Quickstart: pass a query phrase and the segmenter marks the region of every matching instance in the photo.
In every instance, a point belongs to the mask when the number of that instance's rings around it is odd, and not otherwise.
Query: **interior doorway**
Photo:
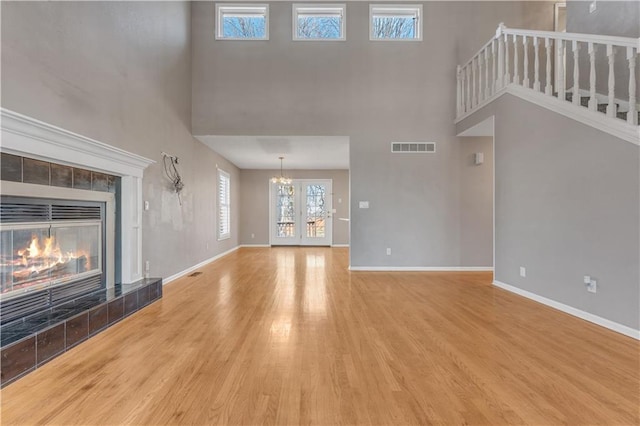
[[[298,245],[331,246],[333,241],[332,192],[332,179],[306,179],[304,180],[293,180],[289,183],[270,183],[269,211],[270,229],[270,245]]]

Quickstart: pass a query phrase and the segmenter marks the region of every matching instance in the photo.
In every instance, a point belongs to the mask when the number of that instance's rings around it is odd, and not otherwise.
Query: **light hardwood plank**
[[[302,424],[607,424],[640,424],[640,346],[639,342],[491,286],[491,273],[349,272],[347,248],[243,248],[203,268],[200,277],[180,279],[166,286],[164,298],[0,391],[2,424],[87,424],[199,424],[203,425]]]

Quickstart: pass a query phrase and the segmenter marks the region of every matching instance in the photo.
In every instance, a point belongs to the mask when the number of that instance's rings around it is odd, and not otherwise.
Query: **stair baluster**
[[[634,125],[638,125],[638,115],[636,109],[636,81],[635,77],[636,59],[636,55],[637,55],[632,47],[627,47],[627,58],[629,65],[629,108],[627,114],[627,123]]]
[[[492,56],[492,89],[491,91],[492,95],[496,93],[497,89],[497,67],[498,57],[496,53],[496,40],[492,40],[491,44]]]
[[[509,84],[511,81],[510,73],[509,68],[510,63],[509,56],[509,38],[507,34],[504,34],[504,48],[505,52],[504,61],[504,66],[505,72],[503,82],[503,87]]]
[[[491,95],[490,89],[489,72],[489,49],[488,47],[484,49],[485,67],[485,88],[484,92],[485,94],[485,98],[489,98]]]
[[[513,83],[518,84],[520,84],[519,71],[519,57],[517,39],[517,35],[514,34],[512,39],[513,43],[514,57],[514,74]]]
[[[497,90],[502,89],[503,86],[505,62],[504,52],[505,48],[504,39],[501,35],[498,40],[498,73],[496,85]]]
[[[547,36],[545,39],[546,59],[546,79],[545,94],[551,97],[553,93],[551,81],[551,45],[550,40]]]
[[[472,108],[471,102],[470,81],[470,68],[468,65],[466,68],[466,111],[470,111]]]
[[[472,96],[471,101],[471,106],[472,108],[478,105],[478,101],[476,86],[476,64],[477,62],[475,57],[474,57],[471,62],[472,82],[472,87],[471,92]]]
[[[557,47],[557,60],[556,62],[558,78],[557,86],[557,95],[559,100],[566,100],[565,95],[565,76],[564,55],[564,51],[565,47],[563,39],[556,39]]]
[[[539,38],[535,36],[533,37],[534,53],[534,83],[533,88],[536,92],[540,92],[541,87],[540,83],[539,72],[540,68],[539,53]]]
[[[572,43],[573,57],[573,76],[572,103],[577,106],[581,106],[581,98],[579,90],[579,46],[578,42],[574,40]]]
[[[528,45],[528,41],[527,36],[523,36],[523,76],[524,74],[523,80],[523,84],[526,88],[530,88],[529,74]]]
[[[588,107],[591,111],[597,111],[597,105],[598,103],[596,95],[596,76],[595,59],[596,47],[593,42],[588,42],[588,52],[590,56],[590,97]]]
[[[484,87],[483,80],[484,56],[482,50],[478,56],[478,75],[479,73],[478,81],[478,102],[481,103],[484,101]]]
[[[614,72],[615,50],[614,46],[610,44],[607,44],[607,54],[609,67],[608,86],[608,103],[607,107],[606,112],[609,117],[615,118],[617,113],[617,108],[615,102],[615,76]]]
[[[462,112],[461,103],[461,68],[459,64],[456,68],[456,106],[457,116],[460,116]]]

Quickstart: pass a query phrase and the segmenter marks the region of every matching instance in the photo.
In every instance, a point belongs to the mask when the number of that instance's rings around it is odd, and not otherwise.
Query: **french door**
[[[330,246],[332,242],[332,181],[325,179],[313,179],[311,180],[293,180],[291,184],[270,183],[270,245],[307,245]]]

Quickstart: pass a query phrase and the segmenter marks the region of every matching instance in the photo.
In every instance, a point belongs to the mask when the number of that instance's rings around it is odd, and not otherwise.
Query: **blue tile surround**
[[[99,291],[22,319],[5,324],[0,327],[0,388],[20,378],[61,354],[162,297],[162,279],[150,278],[127,285],[117,285],[112,289]]]

